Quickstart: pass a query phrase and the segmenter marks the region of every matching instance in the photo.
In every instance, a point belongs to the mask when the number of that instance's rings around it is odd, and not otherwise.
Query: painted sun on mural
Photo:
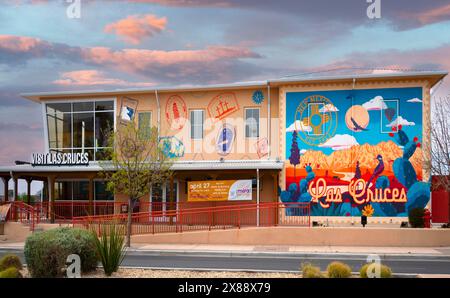
[[[286,172],[285,191],[281,191],[280,198],[283,202],[311,202],[311,216],[383,216],[388,217],[407,216],[409,210],[416,207],[425,207],[430,198],[429,184],[422,181],[422,150],[421,146],[422,128],[422,88],[394,88],[388,89],[347,90],[304,92],[287,92],[286,97],[286,150],[285,154]]]

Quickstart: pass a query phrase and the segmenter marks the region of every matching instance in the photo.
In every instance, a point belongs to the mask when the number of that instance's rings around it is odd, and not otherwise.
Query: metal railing
[[[288,226],[310,226],[310,205],[307,203],[275,203],[245,204],[226,206],[192,208],[158,211],[133,213],[131,218],[132,224],[131,235],[144,234],[171,233],[179,233],[187,231],[209,230],[251,227]],[[73,227],[88,229],[95,229],[99,234],[105,226],[114,225],[112,224],[126,226],[128,214],[127,213],[106,215],[74,217],[72,220]]]
[[[21,201],[14,201],[12,202],[2,202],[2,205],[6,204],[10,204],[10,208],[7,214],[6,221],[14,221],[29,225],[31,231],[34,231],[36,224],[39,223],[39,219],[35,211],[34,207],[25,203]]]

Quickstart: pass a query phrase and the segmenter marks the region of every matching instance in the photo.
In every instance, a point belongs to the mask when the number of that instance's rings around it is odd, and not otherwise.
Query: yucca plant
[[[111,224],[108,230],[106,226],[107,225],[103,225],[101,231],[101,235],[97,235],[97,233],[94,229],[92,232],[95,236],[95,240],[97,251],[105,272],[106,276],[111,276],[113,272],[117,272],[124,258],[126,253],[126,249],[124,245],[124,241],[125,239],[124,234],[124,229],[121,225]]]

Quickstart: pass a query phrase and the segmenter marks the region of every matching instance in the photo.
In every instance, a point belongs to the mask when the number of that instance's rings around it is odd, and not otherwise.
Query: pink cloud
[[[162,5],[167,6],[190,7],[204,6],[217,7],[229,7],[236,6],[231,2],[233,1],[221,0],[128,0],[129,2],[146,3],[150,3]]]
[[[151,37],[158,33],[162,32],[166,28],[167,22],[167,18],[165,17],[158,18],[157,16],[151,14],[147,14],[142,16],[138,15],[129,16],[114,23],[109,24],[105,26],[104,31],[108,33],[114,33],[122,38],[126,42],[134,44],[139,44],[144,38]]]
[[[185,63],[209,63],[221,60],[245,58],[257,58],[261,56],[246,48],[227,46],[211,46],[200,50],[179,50],[169,51],[157,50],[135,49],[127,49],[115,51],[108,48],[103,47],[87,48],[83,50],[83,58],[87,61],[97,64],[107,64],[114,65],[124,70],[131,71],[143,71],[148,68],[153,66],[172,66]]]
[[[7,50],[13,52],[28,52],[42,45],[46,44],[46,43],[37,38],[23,36],[5,35],[0,35],[0,49]]]
[[[154,83],[138,82],[129,82],[124,80],[113,78],[109,78],[105,77],[104,73],[96,70],[80,70],[78,71],[74,71],[62,73],[60,79],[54,81],[53,83],[58,85],[71,86],[82,86],[105,85],[119,85],[141,87],[145,87],[154,85]]]
[[[426,25],[435,23],[443,21],[450,19],[450,4],[447,4],[440,7],[434,8],[419,12],[414,13],[404,14],[403,15],[408,18],[417,19],[420,23],[422,25]]]

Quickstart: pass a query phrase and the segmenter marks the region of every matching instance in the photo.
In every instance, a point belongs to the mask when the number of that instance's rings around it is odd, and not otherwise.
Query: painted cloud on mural
[[[395,127],[400,125],[405,126],[414,126],[415,124],[415,122],[411,122],[403,118],[402,116],[398,116],[394,121],[389,124],[386,125],[386,127]]]
[[[295,122],[291,124],[287,129],[286,127],[286,132],[303,131],[307,132],[311,132],[312,131],[312,127],[307,125],[304,125],[302,121],[298,120],[295,121]]]
[[[319,110],[320,113],[335,112],[337,112],[340,110],[337,107],[332,104],[327,104],[325,105],[321,108]]]
[[[407,100],[407,102],[412,103],[422,103],[422,100],[418,98],[413,98],[409,100]]]
[[[348,134],[338,134],[329,139],[324,143],[318,146],[321,147],[327,147],[332,149],[336,151],[339,150],[348,149],[355,145],[359,145],[360,144],[356,141],[355,137]]]
[[[385,104],[382,96],[377,96],[362,105],[366,110],[371,111],[376,110],[387,109],[387,108],[386,104]]]

